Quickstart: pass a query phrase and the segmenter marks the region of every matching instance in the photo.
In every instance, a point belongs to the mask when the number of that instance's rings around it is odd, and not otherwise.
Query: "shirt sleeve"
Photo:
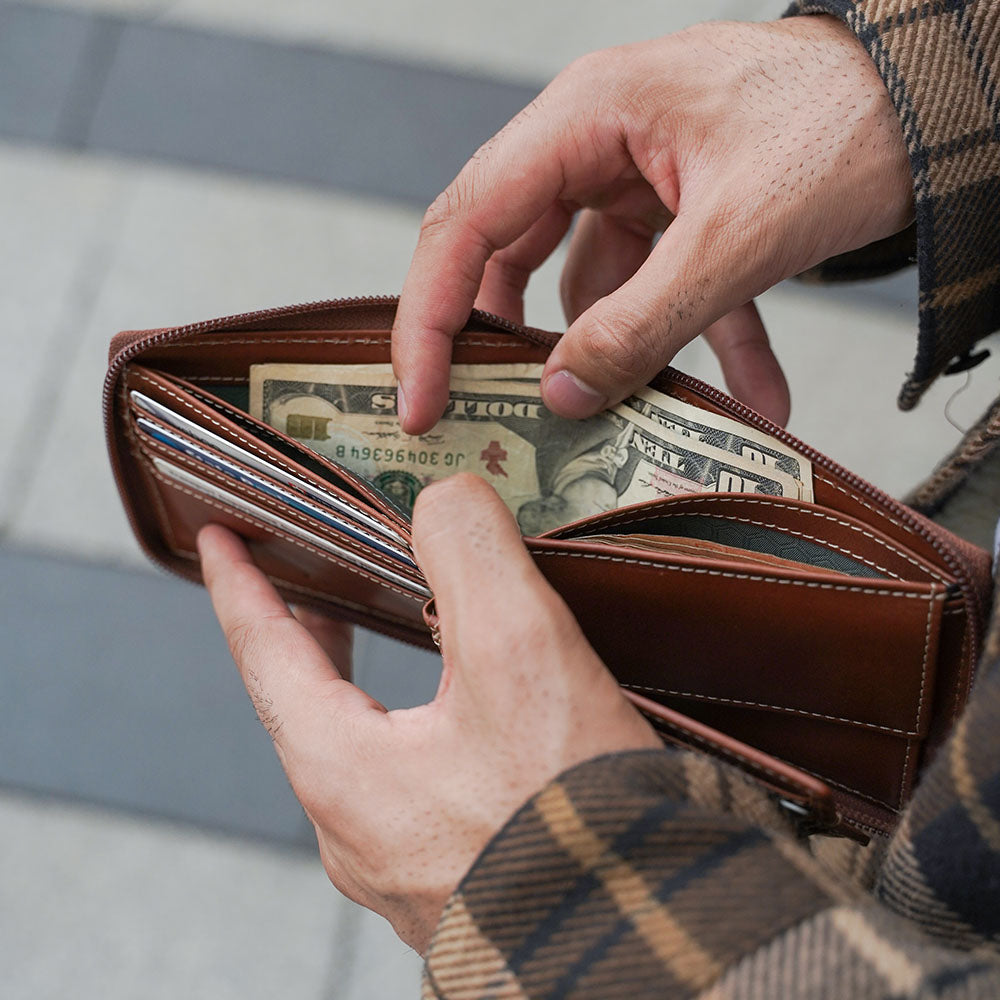
[[[975,342],[1000,327],[1000,129],[998,83],[1000,71],[1000,4],[995,0],[955,0],[949,3],[911,0],[795,0],[787,14],[830,14],[843,20],[871,55],[895,105],[909,153],[915,193],[915,223],[911,230],[819,265],[807,276],[824,280],[874,276],[916,259],[919,277],[919,334],[914,367],[899,395],[900,408],[912,409],[935,378],[958,359],[967,359]]]
[[[1000,995],[1000,962],[992,955],[931,943],[915,925],[821,863],[791,834],[766,792],[737,771],[700,755],[664,750],[625,753],[592,760],[562,775],[519,810],[481,855],[447,905],[425,960],[423,1000],[543,1000],[650,1000],[668,998],[791,1000],[866,1000],[870,998],[994,998]]]

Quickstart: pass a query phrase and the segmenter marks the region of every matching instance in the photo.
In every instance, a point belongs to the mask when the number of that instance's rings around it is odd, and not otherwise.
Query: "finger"
[[[570,327],[549,357],[542,380],[543,399],[553,412],[569,418],[584,418],[620,401],[648,381],[669,362],[677,351],[725,313],[752,298],[760,279],[759,266],[754,270],[753,250],[746,232],[702,212],[677,215],[633,278],[586,310]]]
[[[562,276],[560,291],[564,313],[568,323],[572,323],[598,300],[610,294],[632,277],[649,255],[655,231],[645,224],[619,218],[594,210],[583,210],[577,220]]]
[[[781,426],[786,425],[790,412],[790,397],[787,381],[773,350],[755,304],[751,301],[728,313],[709,327],[704,335],[718,359],[730,394]]]
[[[293,605],[290,610],[295,617],[310,633],[337,669],[343,678],[351,681],[352,673],[353,630],[350,624],[333,618],[315,609],[301,605]]]
[[[593,125],[593,105],[588,95],[583,110],[571,89],[552,85],[475,156],[427,212],[401,295],[393,329],[392,360],[399,385],[401,425],[408,434],[423,433],[439,419],[446,401],[453,336],[464,326],[482,281],[486,262],[496,252],[522,236],[560,200],[574,204],[590,189],[598,190],[619,172],[627,155],[618,139],[596,134],[580,135]]]
[[[531,275],[553,252],[567,231],[573,216],[572,208],[557,201],[520,237],[508,246],[494,253],[486,264],[475,307],[483,311],[496,314],[514,322],[524,323],[523,295]]]
[[[580,669],[603,669],[565,604],[542,576],[525,547],[515,519],[492,488],[476,475],[462,474],[436,483],[419,493],[413,516],[413,543],[416,556],[434,594],[442,632],[442,647],[447,660],[483,677],[492,670],[506,675],[505,685],[524,662],[534,665],[550,651],[558,651],[552,662],[568,660],[578,663]],[[518,653],[518,643],[531,651],[522,658]],[[498,631],[505,637],[501,645],[496,642]]]
[[[287,737],[286,728],[292,732],[309,728],[316,719],[315,706],[321,702],[347,713],[380,706],[340,676],[319,644],[295,618],[265,575],[255,566],[245,545],[235,534],[218,525],[208,525],[199,532],[198,541],[203,577],[217,616],[259,718],[280,747]]]

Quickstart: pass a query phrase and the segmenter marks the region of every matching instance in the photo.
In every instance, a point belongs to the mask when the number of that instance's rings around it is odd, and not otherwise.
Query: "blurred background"
[[[418,995],[419,961],[380,920],[339,898],[316,859],[313,838],[238,681],[203,592],[147,566],[130,534],[106,465],[99,406],[108,340],[118,329],[174,325],[267,306],[399,290],[424,208],[475,150],[578,54],[609,45],[656,36],[705,18],[762,19],[779,15],[782,3],[751,0],[546,1],[390,0],[90,0],[0,2],[0,376],[4,417],[0,459],[0,993],[9,1000],[56,998],[372,998]],[[763,296],[760,307],[793,389],[792,431],[899,496],[960,438],[944,409],[967,377],[944,378],[912,415],[896,412],[894,398],[915,351],[916,279],[911,273],[836,291],[783,285]],[[376,636],[358,635],[358,681],[391,707],[417,703],[434,693],[436,659]],[[559,329],[558,252],[531,283],[526,317],[532,324]],[[991,357],[950,404],[951,419],[968,426],[996,394],[997,362]],[[677,366],[718,383],[717,366],[697,343],[684,351]]]

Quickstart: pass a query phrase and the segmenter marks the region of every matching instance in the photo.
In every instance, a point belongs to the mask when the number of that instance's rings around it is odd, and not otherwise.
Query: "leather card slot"
[[[570,541],[536,541],[528,546],[541,570],[566,601],[595,649],[621,682],[649,695],[726,704],[757,713],[787,714],[883,732],[906,739],[926,736],[934,685],[939,632],[946,590],[933,584],[848,579],[754,569],[742,569],[648,553],[636,555]]]
[[[654,726],[665,742],[685,748],[700,750],[735,765],[754,777],[787,802],[790,801],[808,816],[810,824],[820,828],[831,827],[837,822],[831,789],[813,775],[738,740],[697,720],[625,688],[626,696]]]
[[[794,760],[796,766],[828,783],[833,790],[835,798],[860,797],[873,808],[866,823],[878,826],[875,816],[888,810],[897,811],[907,800],[918,772],[917,764],[921,746],[920,741],[878,731],[846,728],[840,724],[798,716],[749,711],[742,707],[713,702],[698,702],[655,695],[647,695],[704,724],[751,745],[760,751],[786,761]]]
[[[282,537],[293,539],[325,554],[328,558],[346,563],[384,582],[425,600],[430,594],[419,578],[419,571],[402,550],[398,552],[385,541],[357,526],[345,524],[345,530],[339,530],[309,514],[310,507],[320,513],[305,497],[297,496],[298,506],[293,506],[234,479],[223,472],[166,444],[141,427],[134,427],[134,433],[147,471],[162,485],[200,497],[215,509],[226,508],[233,514]],[[271,483],[274,487],[288,494],[292,492],[280,484]],[[214,518],[209,516],[199,519],[204,523]]]
[[[803,559],[792,558],[799,553],[788,552],[786,557],[755,549],[743,548],[691,535],[681,535],[623,534],[584,536],[579,540],[627,550],[632,553],[647,552],[657,552],[675,556],[717,561],[742,566],[760,567],[794,572],[811,564],[815,569],[819,563],[810,564]],[[828,574],[846,577],[852,575],[851,569],[861,564],[850,563],[847,567],[835,569],[830,566],[821,566]],[[853,575],[878,577],[874,573],[853,573]]]
[[[409,519],[362,479],[272,428],[252,419],[248,414],[197,388],[139,366],[131,366],[126,387],[142,392],[195,424],[280,468],[297,479],[340,496],[347,506],[389,529],[397,536],[409,540]]]
[[[538,542],[530,547],[541,570],[570,607],[591,644],[622,686],[698,719],[772,755],[793,760],[848,793],[865,797],[882,808],[897,808],[913,781],[921,742],[927,734],[934,688],[941,618],[946,592],[935,585],[835,578],[818,579],[766,571],[732,571],[710,563],[653,556],[637,558],[572,542]],[[878,748],[879,757],[859,760],[854,749],[868,741]]]
[[[349,609],[348,617],[370,625],[379,622],[379,628],[408,641],[428,645],[419,614],[423,597],[358,565],[342,560],[302,538],[288,534],[260,520],[254,515],[219,502],[165,476],[156,468],[151,456],[136,455],[137,462],[155,486],[157,501],[173,526],[173,535],[179,556],[192,568],[194,578],[198,579],[196,564],[192,564],[196,533],[207,523],[223,524],[239,534],[247,545],[256,564],[288,599],[294,601],[305,595],[313,601]]]
[[[548,537],[585,539],[588,535],[607,536],[623,535],[623,545],[628,535],[656,535],[689,537],[788,560],[821,571],[845,574],[862,578],[933,582],[944,588],[954,586],[954,578],[901,544],[861,521],[808,503],[787,498],[704,493],[698,496],[678,496],[609,512],[559,529]]]
[[[225,488],[248,496],[273,501],[278,512],[287,513],[296,512],[319,533],[331,531],[338,536],[345,534],[361,544],[414,571],[416,567],[407,543],[402,539],[371,529],[371,523],[358,520],[361,515],[344,514],[340,509],[323,502],[288,480],[277,481],[259,466],[250,468],[242,464],[230,454],[214,451],[202,442],[188,436],[178,429],[159,422],[146,413],[139,411],[132,414],[134,432],[150,447],[152,441],[173,451],[170,458],[203,473],[210,473]]]

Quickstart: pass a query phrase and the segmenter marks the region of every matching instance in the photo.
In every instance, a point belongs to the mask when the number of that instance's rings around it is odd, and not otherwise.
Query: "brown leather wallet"
[[[573,610],[591,643],[631,698],[668,741],[698,748],[735,763],[767,785],[804,827],[861,835],[891,831],[920,773],[964,706],[981,645],[991,589],[989,555],[922,517],[715,388],[668,368],[649,383],[662,392],[769,433],[812,462],[815,503],[763,495],[705,494],[672,497],[610,511],[525,541],[540,569]],[[194,536],[207,521],[225,523],[245,537],[258,564],[287,597],[423,647],[434,647],[436,624],[424,579],[412,561],[309,517],[310,488],[318,486],[367,520],[374,540],[398,539],[408,553],[409,521],[366,482],[248,415],[244,402],[251,363],[363,363],[388,361],[396,299],[369,297],[263,311],[178,328],[121,333],[112,341],[105,393],[107,439],[114,474],[138,541],[154,561],[186,578],[201,581]],[[281,489],[299,499],[294,509],[167,445],[156,434],[156,414],[136,407],[136,392],[278,470]],[[559,336],[475,311],[453,347],[455,363],[542,362]],[[663,552],[630,547],[627,535],[666,535],[677,543]],[[782,541],[793,547],[795,559],[783,558]]]

